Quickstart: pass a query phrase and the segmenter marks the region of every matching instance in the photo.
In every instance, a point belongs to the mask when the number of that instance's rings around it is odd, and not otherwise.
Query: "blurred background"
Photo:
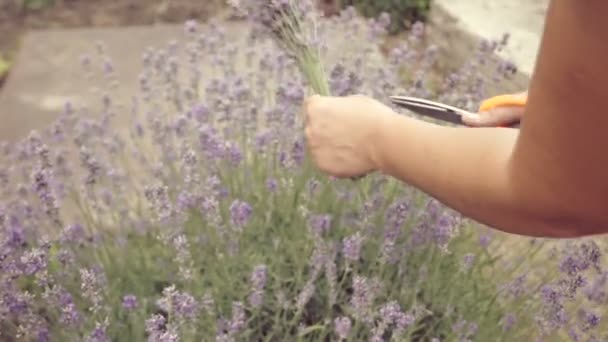
[[[180,24],[189,19],[204,21],[226,10],[228,1],[224,0],[27,0],[0,0],[0,86],[14,63],[21,39],[27,30],[37,30],[67,28],[113,27],[161,24]],[[360,13],[368,17],[376,17],[384,11],[391,15],[390,33],[394,35],[407,30],[416,21],[436,21],[447,31],[463,30],[486,39],[496,39],[503,33],[508,31],[515,40],[512,49],[518,49],[511,57],[525,71],[529,71],[532,65],[548,0],[515,0],[511,1],[489,0],[315,0],[328,16],[335,14],[342,8],[354,5]]]
[[[29,30],[36,30],[54,28],[98,27],[111,27],[141,25],[149,25],[159,23],[182,23],[189,18],[206,19],[221,10],[225,5],[225,0],[180,0],[176,1],[164,0],[106,0],[102,1],[94,0],[0,0],[0,74],[5,76],[19,49],[20,38]]]
[[[19,49],[20,39],[27,30],[91,27],[114,27],[140,25],[151,25],[161,23],[180,23],[193,18],[203,21],[225,10],[227,1],[223,0],[56,0],[0,0],[0,83],[5,79]],[[343,7],[354,5],[366,16],[376,16],[383,11],[390,12],[394,18],[390,28],[393,34],[408,28],[413,20],[424,20],[430,8],[430,0],[317,0],[320,7],[329,15],[335,14]]]

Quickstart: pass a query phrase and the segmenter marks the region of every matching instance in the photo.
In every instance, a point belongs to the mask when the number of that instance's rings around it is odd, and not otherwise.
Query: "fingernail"
[[[461,115],[463,121],[470,124],[473,123],[479,123],[481,120],[481,115],[472,113],[463,113],[462,116]]]

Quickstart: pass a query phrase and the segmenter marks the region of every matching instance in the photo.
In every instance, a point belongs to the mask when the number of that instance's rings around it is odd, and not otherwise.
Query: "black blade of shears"
[[[448,106],[443,106],[429,102],[412,98],[396,96],[391,96],[390,98],[393,103],[413,111],[419,114],[427,116],[444,121],[457,124],[462,124],[461,114],[456,110]]]

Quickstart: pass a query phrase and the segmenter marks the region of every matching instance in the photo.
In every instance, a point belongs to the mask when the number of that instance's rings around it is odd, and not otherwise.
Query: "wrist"
[[[401,116],[390,109],[382,115],[378,115],[378,120],[376,124],[368,146],[370,147],[370,157],[376,171],[387,174],[390,174],[389,167],[391,158],[390,153],[392,149],[389,147],[392,133],[395,129],[396,126],[402,125],[401,120]]]

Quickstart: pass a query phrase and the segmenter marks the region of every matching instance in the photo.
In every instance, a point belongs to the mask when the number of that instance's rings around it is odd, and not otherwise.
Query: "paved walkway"
[[[457,20],[457,28],[478,36],[488,39],[496,39],[506,32],[510,33],[511,37],[510,43],[503,56],[514,62],[522,72],[530,75],[533,70],[542,33],[548,0],[434,0],[435,4]]]
[[[149,44],[159,45],[181,35],[181,29],[174,26],[157,26],[155,27],[142,27],[99,29],[56,30],[35,31],[27,34],[22,42],[20,51],[6,84],[0,93],[0,140],[12,140],[26,135],[31,130],[46,126],[54,120],[63,109],[66,100],[91,106],[99,103],[99,97],[90,92],[91,82],[87,81],[80,63],[81,56],[85,53],[95,54],[95,43],[99,40],[106,42],[108,53],[114,60],[114,67],[119,75],[121,92],[125,94],[134,94],[138,74],[141,69],[141,54]],[[100,71],[102,66],[98,63],[94,66]]]

